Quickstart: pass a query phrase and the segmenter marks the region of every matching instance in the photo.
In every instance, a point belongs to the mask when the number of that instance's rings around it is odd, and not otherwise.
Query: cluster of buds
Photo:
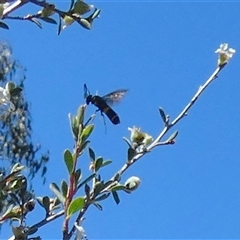
[[[128,129],[131,133],[130,138],[133,144],[133,148],[135,149],[140,146],[144,146],[142,147],[145,148],[150,144],[151,144],[153,140],[152,136],[147,133],[142,132],[141,129],[134,126],[132,127],[134,128],[130,128],[130,126]]]

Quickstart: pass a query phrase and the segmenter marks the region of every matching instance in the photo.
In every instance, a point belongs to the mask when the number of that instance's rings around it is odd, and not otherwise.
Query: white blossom
[[[74,223],[74,224],[76,228],[76,235],[75,240],[88,240],[86,233],[83,227],[77,224],[77,222]]]
[[[219,54],[218,63],[219,66],[225,64],[229,61],[229,59],[233,57],[233,55],[236,51],[236,50],[232,48],[228,48],[228,43],[222,43],[219,48],[214,52]]]

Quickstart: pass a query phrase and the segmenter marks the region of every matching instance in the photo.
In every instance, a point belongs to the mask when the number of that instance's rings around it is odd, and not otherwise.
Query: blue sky
[[[103,176],[109,178],[124,164],[127,147],[121,137],[129,135],[128,127],[138,126],[156,138],[163,126],[157,110],[161,105],[173,120],[216,68],[217,56],[214,52],[222,42],[227,42],[238,51],[219,76],[197,101],[186,117],[179,122],[175,129],[179,131],[176,144],[157,148],[143,158],[124,174],[123,181],[133,175],[141,178],[141,187],[130,195],[121,193],[121,202],[118,206],[110,199],[103,203],[104,211],[100,212],[96,208],[92,208],[87,212],[84,227],[90,239],[204,239],[240,239],[240,149],[239,145],[240,129],[240,107],[239,103],[240,73],[238,52],[240,48],[240,25],[239,2],[217,1],[206,2],[192,1],[148,1],[97,1],[89,2],[102,10],[100,18],[96,20],[91,31],[83,30],[77,23],[64,30],[60,36],[56,36],[57,26],[45,24],[42,30],[30,23],[18,21],[7,21],[11,31],[1,31],[1,39],[7,40],[14,50],[14,56],[27,68],[26,95],[31,104],[35,142],[41,142],[43,150],[50,150],[51,158],[48,168],[47,183],[43,186],[40,179],[34,181],[37,197],[46,194],[52,196],[48,186],[53,181],[58,183],[67,177],[62,155],[64,150],[73,146],[67,115],[70,112],[74,114],[78,106],[83,103],[83,84],[86,83],[92,92],[102,95],[119,88],[126,88],[130,91],[120,104],[114,107],[121,119],[121,124],[115,127],[107,120],[107,135],[104,131],[103,121],[100,115],[95,118],[96,129],[91,139],[91,144],[97,155],[113,160],[113,164],[102,171]],[[61,219],[40,229],[39,234],[45,239],[56,239],[61,237]],[[29,216],[29,225],[41,220],[44,214],[40,209],[38,214]],[[80,162],[87,176],[88,156],[84,155]],[[67,9],[68,3],[60,0],[56,6],[63,9]],[[11,235],[7,230],[0,233],[3,239]],[[88,109],[89,116],[96,110],[91,105]]]

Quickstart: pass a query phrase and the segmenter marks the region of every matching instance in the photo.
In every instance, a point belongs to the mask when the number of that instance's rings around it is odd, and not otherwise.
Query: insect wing
[[[102,99],[104,99],[107,104],[111,105],[115,103],[118,103],[120,100],[121,102],[121,100],[128,90],[126,89],[121,89],[116,91],[115,91],[108,94],[102,97]]]
[[[89,91],[86,84],[84,84],[84,98],[86,99],[88,95],[90,95]]]

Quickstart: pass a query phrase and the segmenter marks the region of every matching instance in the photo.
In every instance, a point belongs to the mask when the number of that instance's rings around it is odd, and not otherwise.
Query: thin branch
[[[146,152],[141,152],[134,156],[130,163],[125,163],[122,167],[117,173],[121,176],[128,168],[136,162],[148,152],[149,152],[154,148],[157,146],[161,145],[165,145],[170,144],[165,142],[160,142],[161,140],[170,129],[174,126],[187,114],[188,110],[192,107],[199,97],[203,92],[217,77],[219,73],[223,68],[226,64],[218,67],[217,68],[213,73],[206,81],[197,91],[193,97],[176,118],[170,124],[166,125],[158,136],[151,145],[147,147]],[[113,176],[112,179],[114,178]]]
[[[19,0],[18,0],[15,2],[5,9],[4,8],[2,19],[7,18],[8,14],[9,14],[14,11],[18,9],[29,2],[29,0],[23,0],[25,1]]]
[[[26,232],[31,232],[31,230],[36,229],[38,229],[43,226],[64,215],[64,210],[62,210],[57,213],[48,217],[45,219],[44,219],[30,227],[28,231]],[[13,236],[8,239],[9,240],[14,240],[15,238],[15,236]]]

